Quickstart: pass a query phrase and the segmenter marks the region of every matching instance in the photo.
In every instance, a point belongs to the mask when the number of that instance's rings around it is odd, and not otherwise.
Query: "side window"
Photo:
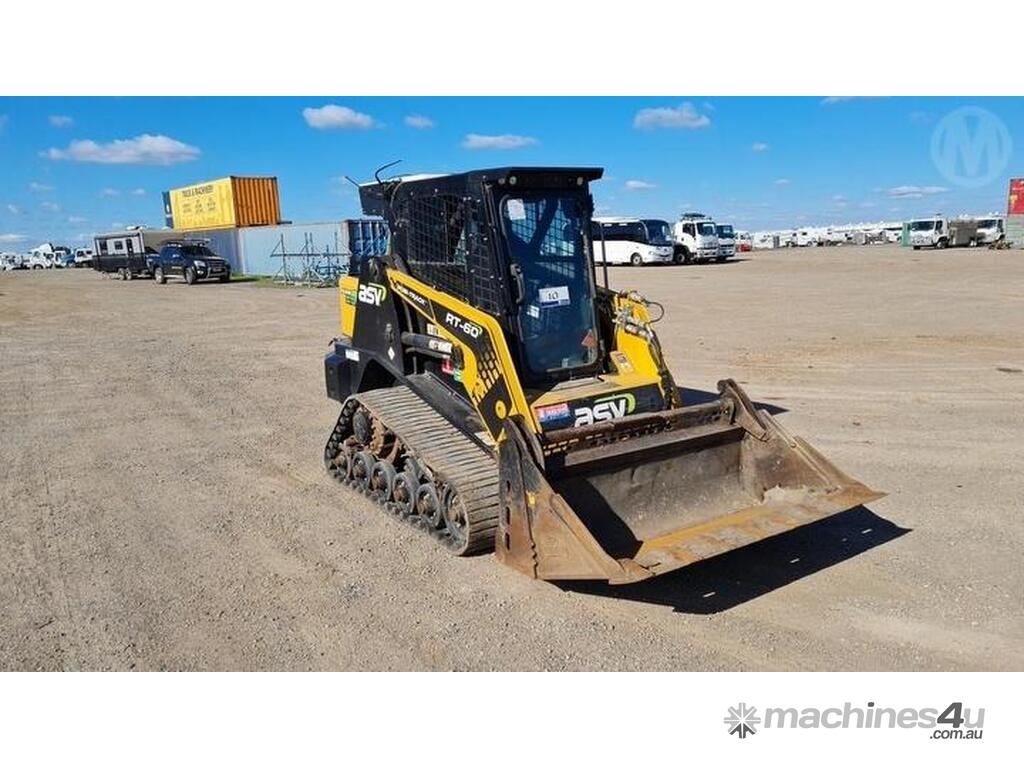
[[[644,243],[647,241],[646,230],[643,224],[638,222],[634,224],[629,225],[629,236],[632,241],[637,242]]]
[[[120,252],[124,250],[124,240],[114,240],[113,242],[114,252]]]
[[[108,241],[104,239],[99,241],[99,253],[102,255],[108,255]]]
[[[452,194],[444,194],[431,197],[404,200],[400,207],[400,219],[405,222],[404,249],[410,270],[415,277],[477,305],[486,311],[497,314],[501,308],[500,285],[491,245],[480,236],[481,214],[479,202]]]

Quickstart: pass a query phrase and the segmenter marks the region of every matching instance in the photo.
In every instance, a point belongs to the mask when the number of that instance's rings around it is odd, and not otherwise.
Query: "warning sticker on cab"
[[[555,405],[535,407],[535,412],[539,422],[542,424],[546,424],[570,418],[571,415],[568,403],[560,403]]]
[[[569,286],[556,286],[538,289],[538,302],[542,307],[563,306],[570,304]]]

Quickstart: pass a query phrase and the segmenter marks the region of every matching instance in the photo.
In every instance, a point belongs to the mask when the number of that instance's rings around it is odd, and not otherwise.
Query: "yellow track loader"
[[[639,581],[760,540],[883,496],[842,473],[802,439],[790,435],[731,380],[719,382],[720,397],[711,403],[684,404],[653,329],[661,308],[638,295],[601,288],[594,265],[601,230],[592,230],[589,184],[603,174],[595,168],[500,168],[448,175],[399,177],[359,185],[364,213],[385,217],[390,234],[386,256],[353,260],[339,284],[341,331],[325,359],[327,394],[343,405],[323,458],[331,476],[375,499],[385,510],[429,533],[458,555],[494,550],[500,561],[531,577],[550,580],[605,580],[614,584]]]

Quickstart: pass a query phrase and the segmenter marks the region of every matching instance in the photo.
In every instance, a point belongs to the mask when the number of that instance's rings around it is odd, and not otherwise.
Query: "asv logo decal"
[[[447,312],[445,320],[446,324],[460,331],[474,339],[478,338],[482,333],[481,327],[450,312]]]
[[[621,395],[616,395],[595,400],[593,405],[576,407],[574,411],[575,420],[574,427],[591,425],[596,422],[620,418],[632,413],[635,408],[635,396],[629,393]]]
[[[383,286],[378,284],[368,283],[359,287],[358,298],[360,302],[370,304],[376,306],[380,306],[387,294],[387,289]]]

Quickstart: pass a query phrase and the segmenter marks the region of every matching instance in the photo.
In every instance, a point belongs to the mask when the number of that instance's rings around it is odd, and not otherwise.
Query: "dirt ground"
[[[319,460],[338,407],[324,395],[322,356],[336,328],[336,297],[332,290],[274,288],[258,284],[205,285],[122,283],[82,270],[0,274],[0,669],[236,669],[903,670],[1024,670],[1024,257],[1018,252],[963,251],[917,252],[886,247],[767,251],[724,265],[612,269],[614,287],[635,287],[667,307],[658,329],[679,384],[706,393],[725,375],[739,380],[756,400],[778,407],[781,424],[809,440],[849,474],[890,494],[876,503],[636,586],[568,588],[527,580],[487,556],[459,559],[328,479]]]

